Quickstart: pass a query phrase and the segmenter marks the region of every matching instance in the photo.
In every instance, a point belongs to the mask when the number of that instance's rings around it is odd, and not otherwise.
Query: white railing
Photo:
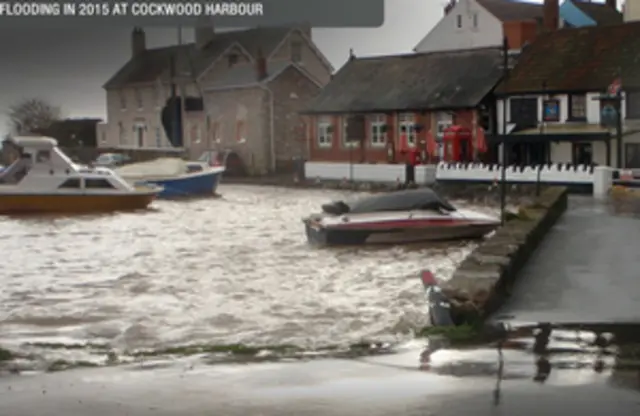
[[[588,165],[556,164],[558,163],[533,166],[506,166],[506,178],[507,182],[530,183],[540,182],[547,183],[564,183],[589,184],[594,182],[594,166]],[[471,164],[441,162],[436,169],[436,181],[458,181],[481,182],[499,182],[502,177],[502,165]]]
[[[391,183],[399,182],[404,183],[406,178],[406,169],[404,164],[355,164],[336,162],[305,162],[305,178],[309,179],[330,180],[352,180],[356,182]],[[421,165],[416,167],[415,174],[416,183],[423,185],[435,182],[436,165]]]

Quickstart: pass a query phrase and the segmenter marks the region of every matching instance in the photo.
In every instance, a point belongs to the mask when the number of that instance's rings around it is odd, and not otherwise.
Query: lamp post
[[[506,220],[506,169],[508,161],[508,153],[506,147],[507,143],[506,141],[507,129],[506,125],[507,115],[507,100],[503,96],[502,117],[502,136],[501,143],[502,151],[501,176],[500,199],[501,224],[504,225]],[[509,69],[508,66],[508,41],[506,37],[504,37],[503,42],[503,80],[506,81]]]

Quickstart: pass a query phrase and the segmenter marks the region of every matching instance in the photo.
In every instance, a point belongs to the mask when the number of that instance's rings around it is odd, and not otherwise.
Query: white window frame
[[[317,131],[316,129],[317,136],[316,138],[318,147],[325,148],[332,148],[333,142],[334,132],[330,131],[333,127],[333,122],[331,117],[319,117],[317,121]]]
[[[355,148],[360,146],[360,142],[358,141],[347,141],[347,131],[348,119],[346,116],[342,116],[344,117],[341,117],[341,124],[342,128],[341,129],[341,140],[343,147],[348,148]]]
[[[387,142],[387,133],[385,129],[386,125],[386,116],[383,114],[373,114],[368,116],[368,121],[369,127],[370,139],[369,137],[371,147],[385,147]]]
[[[405,133],[407,136],[407,145],[410,147],[416,147],[417,139],[416,123],[416,119],[415,114],[411,113],[402,113],[398,115],[398,138],[401,138],[403,133],[402,131],[402,127],[405,127],[406,131]]]
[[[444,130],[449,127],[453,126],[453,115],[448,112],[437,112],[436,115],[436,127],[437,131],[436,138],[441,141],[444,137]]]

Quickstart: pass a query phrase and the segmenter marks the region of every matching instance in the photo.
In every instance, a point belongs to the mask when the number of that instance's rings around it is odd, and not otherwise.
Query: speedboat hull
[[[0,194],[0,215],[39,214],[81,214],[102,213],[120,211],[129,211],[145,209],[150,205],[157,195],[157,190],[147,192],[136,192],[116,194],[93,195],[85,194],[22,194],[18,193],[12,194]]]
[[[374,244],[394,244],[473,239],[480,239],[495,229],[498,224],[492,223],[459,223],[443,221],[439,223],[435,221],[425,227],[417,223],[400,226],[393,226],[381,228],[376,225],[368,226],[364,225],[359,228],[324,227],[311,220],[305,220],[305,228],[308,241],[316,245],[351,245]]]
[[[218,169],[214,169],[207,171],[186,174],[175,178],[151,179],[144,181],[145,182],[164,187],[158,196],[160,198],[169,199],[185,197],[208,196],[215,194],[221,178],[223,171]]]

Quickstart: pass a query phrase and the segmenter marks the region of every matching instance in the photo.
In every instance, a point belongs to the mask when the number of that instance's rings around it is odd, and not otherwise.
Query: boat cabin
[[[59,147],[55,139],[46,137],[16,137],[3,141],[3,147],[10,152],[13,162],[0,172],[0,189],[10,187],[14,188],[18,187],[25,191],[51,191],[58,190],[68,192],[75,192],[102,191],[109,190],[114,191],[133,190],[132,186],[116,175],[110,169],[102,168],[92,168],[74,163]]]

